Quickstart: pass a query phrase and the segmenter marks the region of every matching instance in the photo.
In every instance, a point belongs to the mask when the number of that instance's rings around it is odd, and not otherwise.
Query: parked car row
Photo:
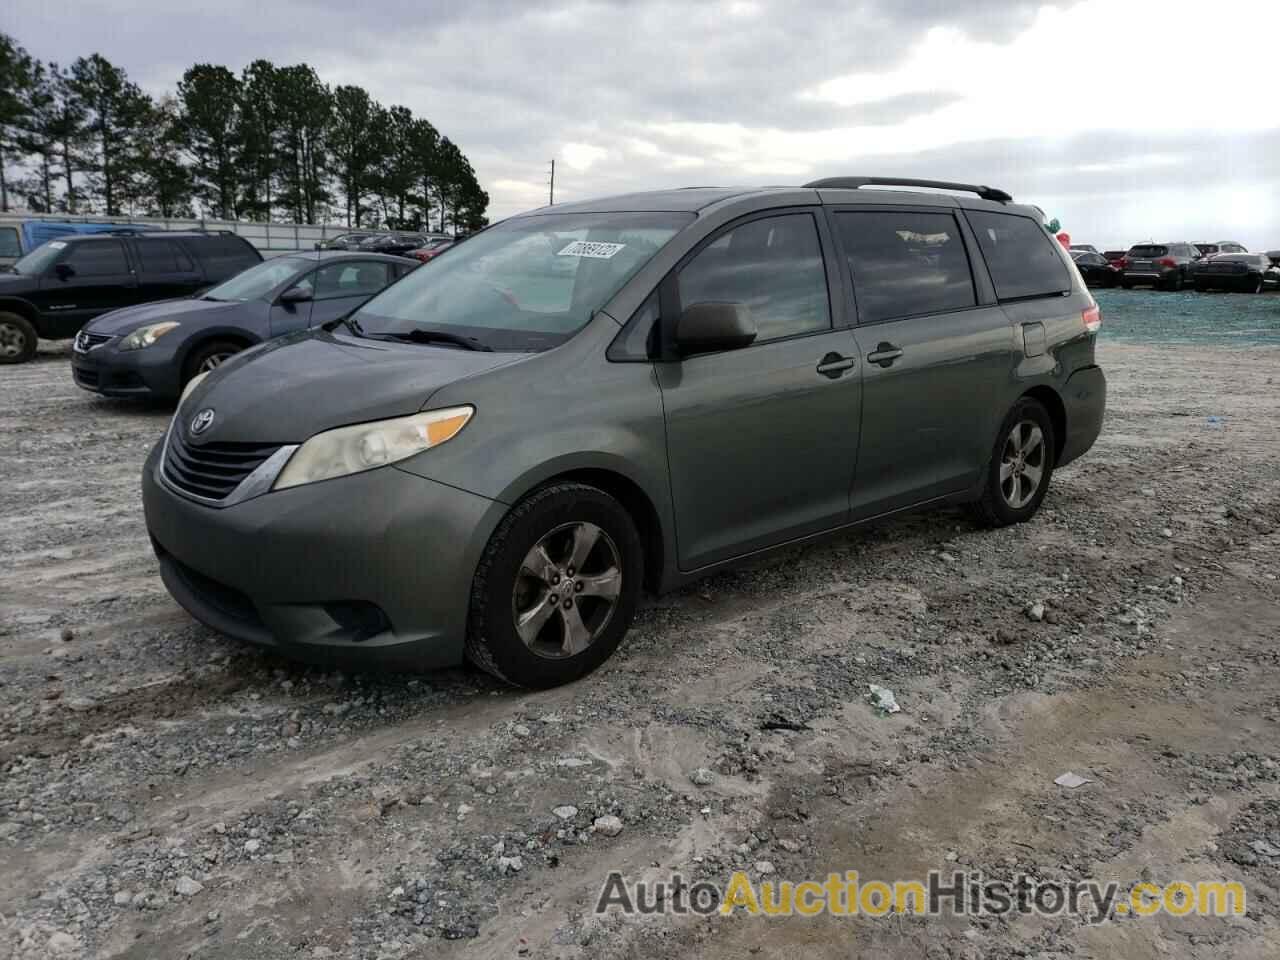
[[[414,251],[429,249],[434,246],[453,242],[456,238],[448,235],[413,232],[387,231],[355,231],[340,235],[325,243],[317,244],[317,250],[357,251],[398,255],[407,255]]]
[[[1123,287],[1150,286],[1156,289],[1180,290],[1190,286],[1199,291],[1228,290],[1256,293],[1280,287],[1280,250],[1274,254],[1250,253],[1244,245],[1234,241],[1178,242],[1137,244],[1126,251],[1111,250],[1099,254],[1092,245],[1072,244],[1069,253],[1089,287]]]
[[[237,352],[270,338],[323,324],[349,313],[367,298],[421,265],[418,260],[363,251],[304,252],[267,260],[244,238],[228,233],[138,231],[133,228],[61,237],[38,246],[0,275],[0,364],[20,363],[34,356],[38,339],[74,339],[72,370],[77,385],[105,395],[176,398],[190,378],[213,368]]]

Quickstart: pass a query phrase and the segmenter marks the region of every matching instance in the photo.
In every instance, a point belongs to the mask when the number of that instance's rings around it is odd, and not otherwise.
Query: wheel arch
[[[664,571],[666,539],[658,510],[652,499],[639,483],[622,473],[606,467],[588,466],[564,470],[541,480],[512,501],[518,502],[537,490],[556,483],[569,481],[587,484],[602,490],[619,501],[635,523],[644,549],[644,585],[651,593],[660,591]]]
[[[1028,398],[1035,400],[1044,406],[1049,415],[1053,427],[1055,444],[1054,463],[1058,462],[1064,449],[1067,435],[1067,416],[1064,402],[1058,392],[1049,386],[1041,384],[1026,390],[1019,399]]]
[[[10,312],[19,315],[38,328],[38,321],[39,313],[35,306],[28,301],[18,298],[0,298],[0,312]]]
[[[238,344],[243,350],[257,345],[263,341],[245,330],[237,328],[210,328],[196,333],[183,345],[178,360],[178,367],[185,377],[186,368],[192,354],[203,346],[214,341],[224,341]]]

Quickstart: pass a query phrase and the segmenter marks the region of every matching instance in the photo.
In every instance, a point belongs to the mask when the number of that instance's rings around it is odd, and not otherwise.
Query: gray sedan
[[[77,386],[106,396],[176,398],[195,375],[213,369],[235,353],[274,337],[319,326],[342,317],[419,265],[415,260],[377,254],[320,251],[300,253],[261,262],[194,298],[157,302],[120,309],[95,318],[80,331],[73,344],[72,373]]]

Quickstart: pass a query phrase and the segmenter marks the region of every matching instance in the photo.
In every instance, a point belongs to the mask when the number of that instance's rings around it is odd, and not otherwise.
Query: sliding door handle
[[[880,342],[875,350],[867,356],[867,361],[878,365],[884,368],[891,366],[896,360],[903,356],[903,350],[888,342]]]

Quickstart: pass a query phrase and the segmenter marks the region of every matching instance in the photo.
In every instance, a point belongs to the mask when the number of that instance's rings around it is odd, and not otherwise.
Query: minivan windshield
[[[646,262],[695,216],[687,212],[625,213],[543,214],[509,220],[471,237],[425,269],[417,270],[368,301],[351,316],[350,325],[361,336],[445,344],[474,349],[538,352],[561,344],[578,331]]]
[[[242,302],[263,297],[274,288],[288,280],[314,262],[292,257],[281,257],[268,260],[247,269],[211,289],[202,298],[206,300]]]
[[[37,276],[46,272],[61,255],[66,246],[65,242],[56,240],[46,242],[15,262],[12,266],[12,270],[17,273],[29,276]]]

